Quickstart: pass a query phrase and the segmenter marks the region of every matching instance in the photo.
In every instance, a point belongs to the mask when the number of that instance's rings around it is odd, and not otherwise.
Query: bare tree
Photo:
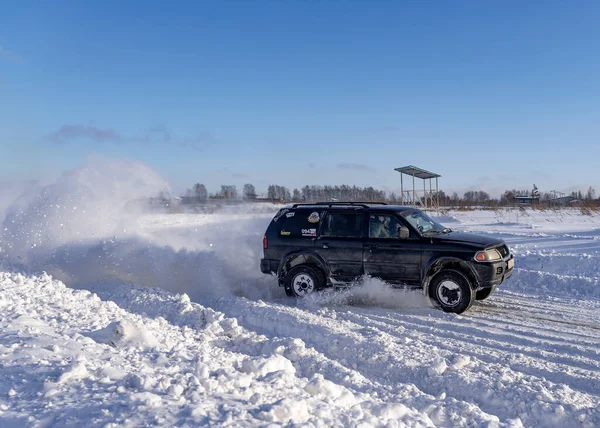
[[[587,192],[586,197],[586,201],[590,202],[596,199],[596,194],[595,189],[591,186],[590,186]]]
[[[203,185],[205,184],[197,183],[193,186],[193,195],[199,203],[200,202],[206,201],[208,197],[208,193],[206,187]]]
[[[256,191],[254,185],[248,183],[244,185],[243,190],[243,199],[248,200],[252,200],[256,199]]]

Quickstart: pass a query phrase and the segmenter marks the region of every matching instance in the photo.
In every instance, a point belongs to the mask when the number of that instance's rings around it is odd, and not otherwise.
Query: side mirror
[[[409,229],[405,226],[401,226],[398,228],[399,232],[399,238],[404,240],[409,238]]]

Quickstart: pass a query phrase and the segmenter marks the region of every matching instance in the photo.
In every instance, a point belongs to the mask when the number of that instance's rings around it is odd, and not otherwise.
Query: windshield
[[[424,212],[417,210],[413,210],[400,213],[409,223],[423,235],[430,234],[447,233],[451,231],[450,229],[445,227],[434,220],[430,217]]]

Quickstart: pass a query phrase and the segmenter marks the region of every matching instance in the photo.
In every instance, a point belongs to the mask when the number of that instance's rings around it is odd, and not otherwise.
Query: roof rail
[[[388,205],[384,202],[350,202],[352,201],[346,202],[339,202],[335,201],[337,202],[318,202],[315,204],[320,205]]]
[[[315,203],[298,203],[293,205],[292,208],[296,208],[300,206],[330,206],[328,207],[337,206],[343,206],[347,205],[354,206],[359,206],[367,208],[371,205],[388,205],[384,202],[317,202]]]

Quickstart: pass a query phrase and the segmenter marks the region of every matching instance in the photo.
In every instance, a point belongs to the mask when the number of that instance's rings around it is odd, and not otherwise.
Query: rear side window
[[[363,213],[350,213],[334,212],[328,214],[324,221],[323,228],[321,236],[347,238],[360,238],[362,233]]]
[[[317,211],[292,211],[285,214],[282,219],[282,223],[279,234],[283,237],[316,237],[322,215],[322,213]]]

